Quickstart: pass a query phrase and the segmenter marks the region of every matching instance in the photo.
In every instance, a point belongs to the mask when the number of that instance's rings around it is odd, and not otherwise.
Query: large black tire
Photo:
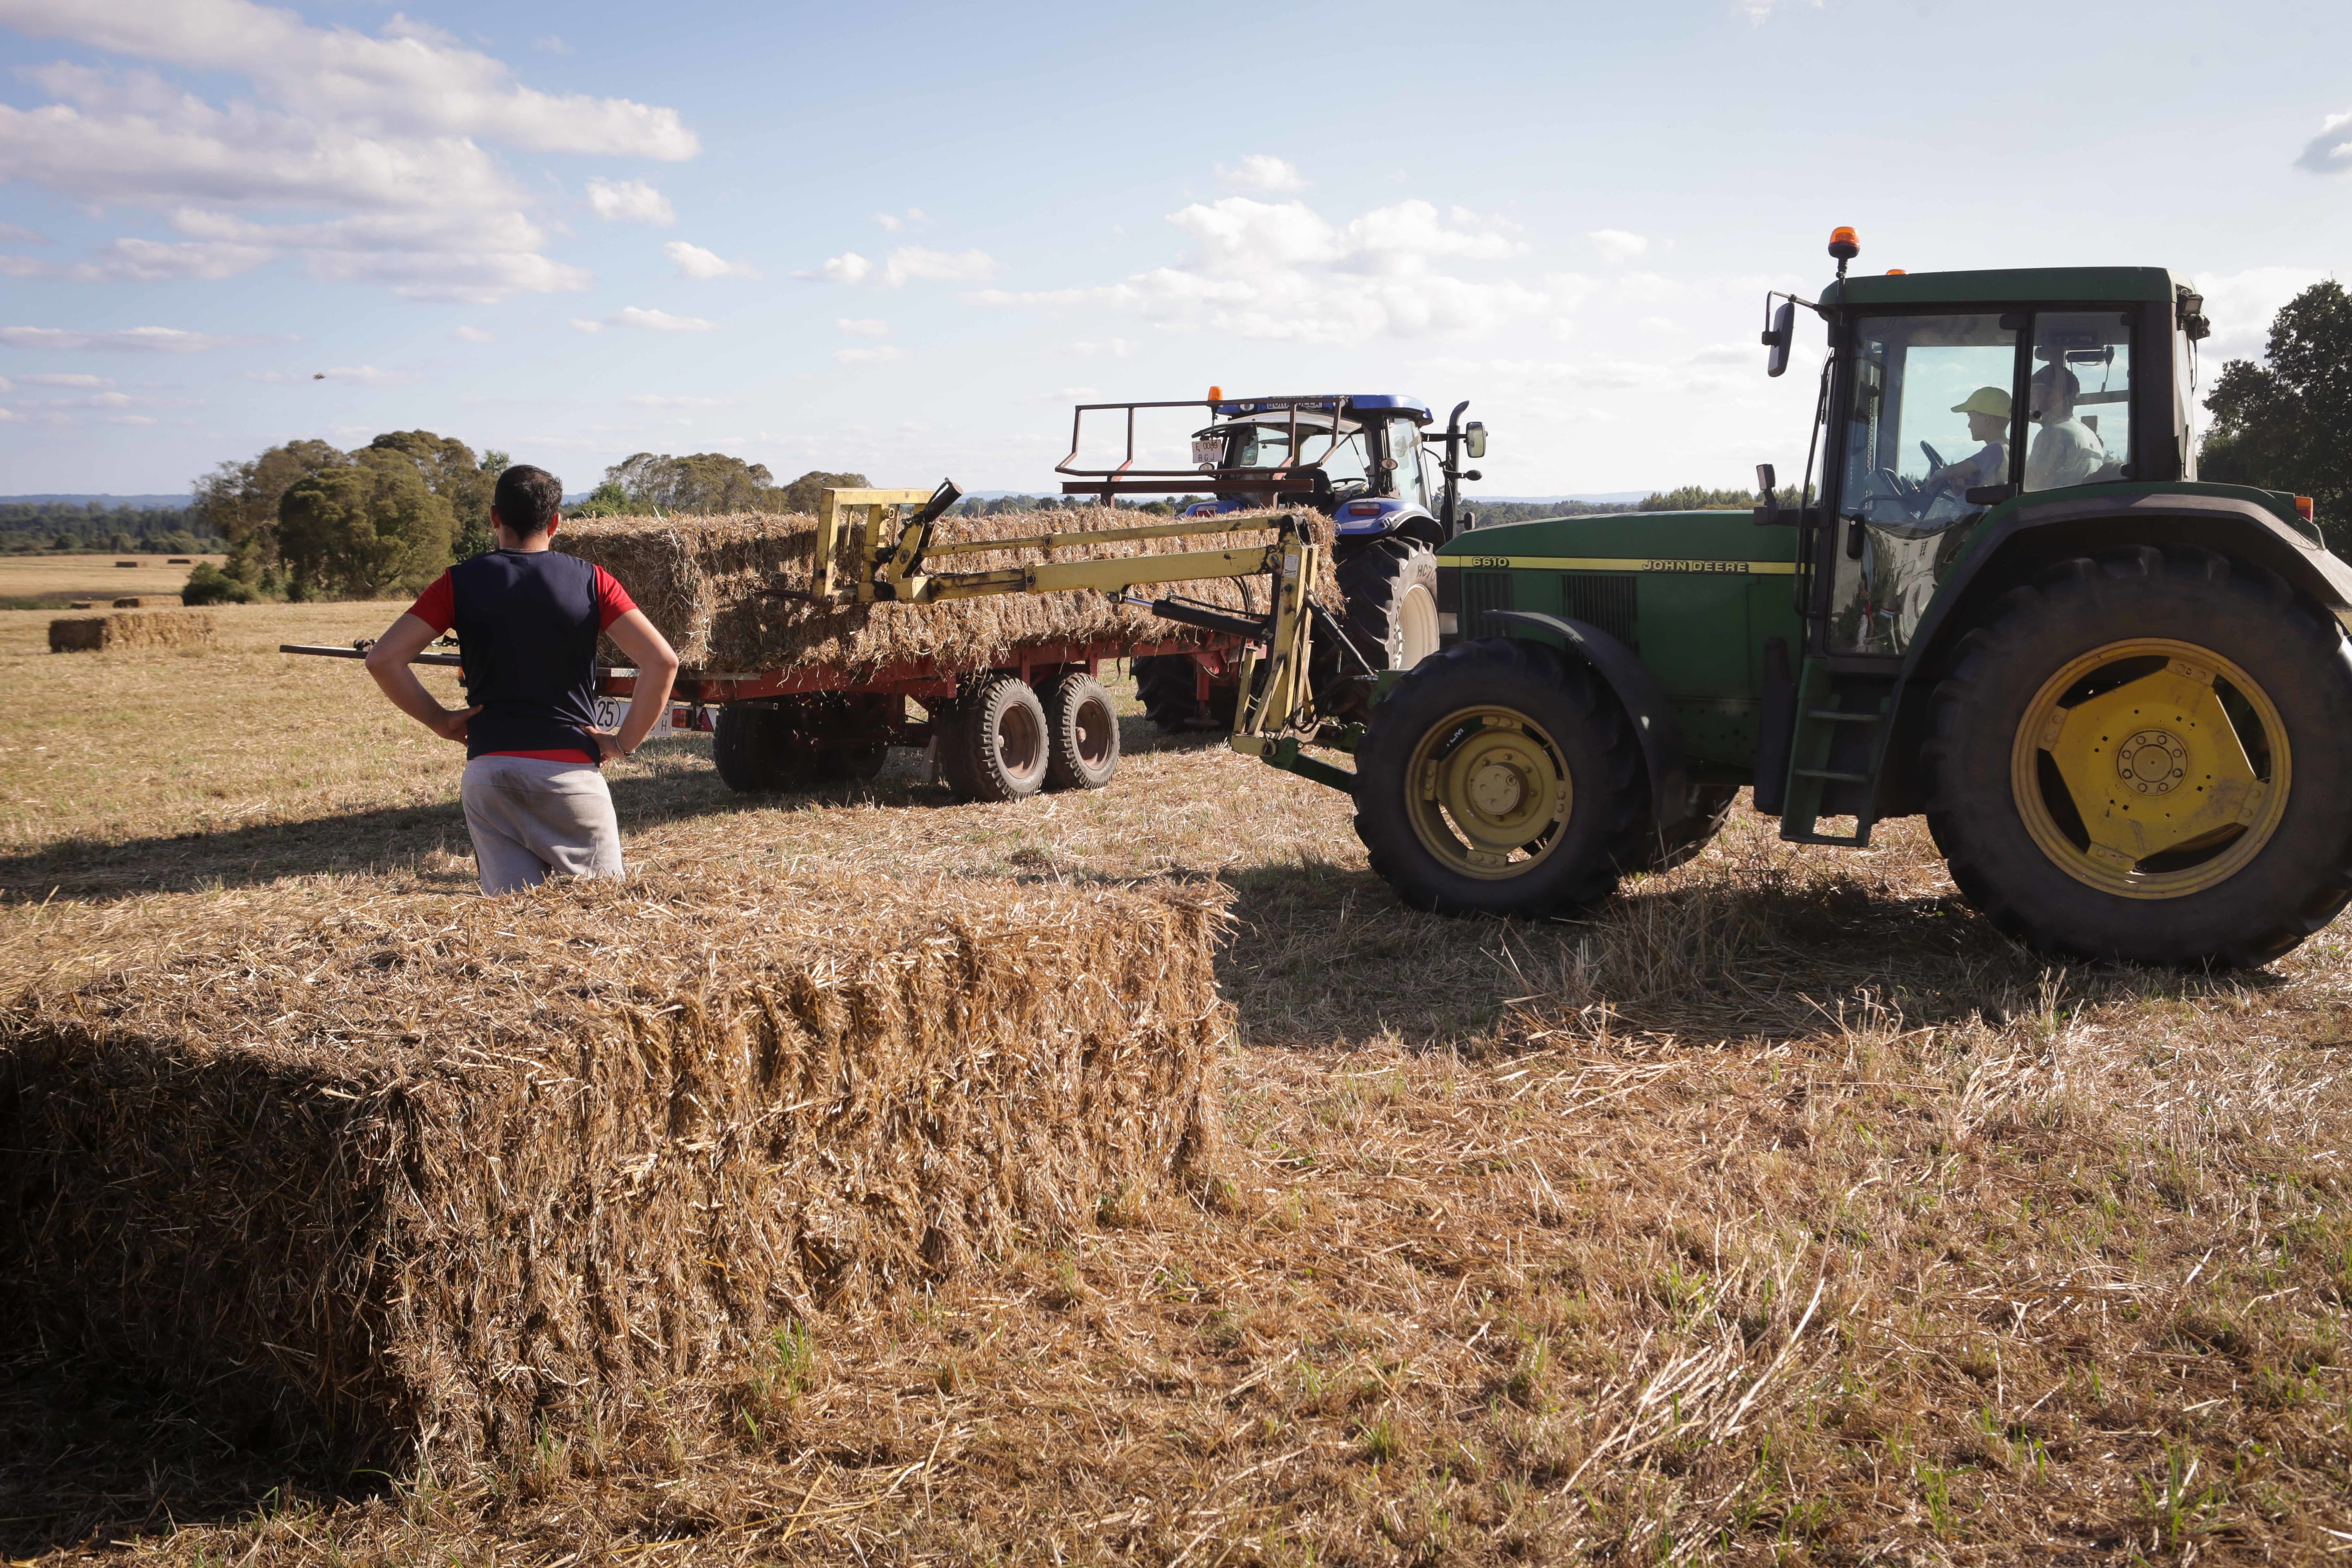
[[[1690,861],[1721,832],[1738,793],[1738,785],[1697,784],[1688,786],[1687,815],[1671,829],[1664,830],[1647,825],[1638,837],[1639,851],[1635,860],[1622,868],[1629,873],[1656,874],[1671,870]]]
[[[1638,858],[1640,831],[1648,814],[1641,753],[1622,708],[1586,667],[1538,643],[1495,639],[1455,645],[1420,663],[1379,706],[1357,752],[1356,829],[1375,870],[1412,907],[1449,914],[1540,915],[1596,903],[1614,891],[1622,868]],[[1445,797],[1450,789],[1479,820],[1493,862],[1482,866]],[[1523,830],[1534,836],[1516,847],[1508,842]],[[1567,784],[1562,815],[1558,781]]]
[[[941,769],[951,789],[963,799],[999,802],[1016,801],[1035,794],[1045,783],[1051,750],[1045,711],[1035,692],[1015,675],[998,673],[981,678],[954,707],[953,717],[940,737]]]
[[[2065,561],[2003,597],[1959,645],[1950,675],[1936,688],[1927,761],[1928,824],[1963,895],[2004,931],[2042,951],[2158,964],[2261,966],[2329,922],[2352,897],[2352,651],[2333,618],[2299,601],[2277,577],[2206,550],[2149,547]],[[2122,839],[2159,850],[2135,859],[2116,847]],[[2192,825],[2203,830],[2168,847],[2163,837]]]
[[[819,766],[818,753],[808,746],[793,713],[771,703],[730,702],[719,708],[714,719],[713,761],[723,784],[736,793],[769,793],[803,787],[814,781]]]
[[[1230,731],[1237,706],[1238,688],[1232,685],[1213,686],[1205,702],[1197,696],[1196,665],[1188,655],[1139,657],[1131,661],[1131,670],[1146,716],[1165,734],[1204,730]]]
[[[1116,707],[1107,690],[1093,678],[1080,671],[1066,674],[1043,695],[1049,752],[1045,788],[1057,790],[1102,788],[1108,784],[1118,771],[1120,751],[1119,725]]]
[[[1374,670],[1410,668],[1438,649],[1436,563],[1433,551],[1421,541],[1390,536],[1347,548],[1336,562],[1335,574],[1343,603],[1342,623],[1352,641]]]

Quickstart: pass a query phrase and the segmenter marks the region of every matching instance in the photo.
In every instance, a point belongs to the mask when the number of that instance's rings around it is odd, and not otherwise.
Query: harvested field
[[[1220,893],[936,881],[900,888],[657,879],[450,907],[434,896],[310,906],[258,897],[205,901],[98,967],[68,960],[0,1013],[0,1270],[18,1282],[10,1331],[158,1379],[234,1428],[268,1430],[337,1461],[411,1470],[436,1457],[522,1456],[546,1433],[627,1432],[649,1384],[670,1391],[738,1376],[779,1328],[819,1313],[869,1310],[893,1289],[950,1277],[1020,1239],[1045,1245],[1090,1225],[1097,1204],[1151,1202],[1211,1135],[1202,1082],[1230,1029],[1209,965]]]
[[[223,556],[203,554],[175,564],[158,557],[146,557],[135,571],[115,567],[113,556],[81,554],[0,555],[0,609],[62,607],[74,599],[110,600],[125,594],[176,595],[185,584],[191,566],[198,561],[220,565]]]
[[[1430,920],[1402,910],[1365,868],[1342,797],[1129,721],[1117,789],[956,806],[900,757],[874,783],[748,802],[716,784],[702,740],[654,745],[613,773],[632,866],[651,877],[827,879],[861,888],[940,877],[1076,889],[1156,874],[1214,879],[1231,890],[1234,925],[1214,957],[1239,1041],[1217,1068],[1218,1173],[869,1308],[814,1309],[749,1365],[723,1404],[692,1380],[626,1433],[555,1432],[529,1456],[374,1482],[341,1476],[86,1358],[24,1353],[0,1376],[0,1536],[15,1554],[181,1563],[733,1562],[1581,1563],[2300,1563],[2340,1560],[2352,1490],[2350,950],[2339,925],[2260,974],[2216,976],[2051,965],[2011,946],[1959,902],[1917,823],[1890,823],[1863,853],[1782,846],[1745,807],[1701,858],[1581,921],[1517,925]],[[56,663],[57,700],[93,716],[69,735],[35,714],[0,714],[1,973],[8,991],[65,962],[92,977],[166,931],[233,924],[256,906],[467,908],[454,757],[375,701],[352,666],[271,658],[267,645],[373,635],[399,605],[225,608],[221,683],[173,690],[168,653]],[[0,616],[0,677],[39,656],[42,618]],[[184,741],[160,763],[146,739],[168,727]]]
[[[48,625],[50,652],[97,651],[133,648],[199,648],[212,646],[217,627],[214,615],[206,610],[173,609],[117,609],[106,614],[53,618]]]
[[[564,524],[555,546],[603,566],[621,581],[691,670],[752,670],[824,662],[861,668],[925,657],[982,663],[1024,645],[1095,638],[1173,639],[1195,633],[1095,594],[989,596],[922,606],[882,603],[834,609],[780,595],[777,587],[807,592],[814,580],[814,517],[740,514],[730,516],[581,520]],[[1238,526],[1233,532],[1123,542],[1080,551],[1008,551],[940,559],[938,570],[987,571],[1041,561],[1250,548],[1271,542],[1271,531]],[[936,539],[944,542],[1136,526],[1165,520],[1094,508],[1084,511],[1009,513],[983,519],[954,518],[941,523]],[[1225,608],[1262,615],[1266,607],[1263,583],[1217,580],[1170,585],[1174,592]],[[1326,558],[1325,603],[1339,602]]]

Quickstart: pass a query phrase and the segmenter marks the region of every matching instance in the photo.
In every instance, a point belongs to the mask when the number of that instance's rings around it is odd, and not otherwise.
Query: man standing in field
[[[678,660],[663,637],[604,569],[550,549],[562,490],[555,477],[533,466],[505,468],[497,481],[490,518],[498,547],[446,571],[368,651],[367,668],[392,703],[446,739],[467,745],[462,799],[484,892],[496,894],[536,885],[551,874],[620,879],[624,873],[616,819],[601,763],[634,752],[666,710]],[[617,734],[593,728],[595,651],[600,632],[607,634],[637,668],[636,687]],[[454,625],[472,707],[446,710],[419,682],[409,661]]]

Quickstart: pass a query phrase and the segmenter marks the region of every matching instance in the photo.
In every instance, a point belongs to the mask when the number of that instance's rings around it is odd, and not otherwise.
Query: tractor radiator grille
[[[1636,580],[1631,574],[1563,573],[1560,582],[1563,616],[1591,624],[1639,652]]]
[[[1461,574],[1460,637],[1468,640],[1504,635],[1506,623],[1488,623],[1486,611],[1513,609],[1511,581],[1507,572],[1465,571]]]

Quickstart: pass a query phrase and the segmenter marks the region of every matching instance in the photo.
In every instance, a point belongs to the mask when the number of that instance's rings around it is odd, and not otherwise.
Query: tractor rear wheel
[[[1614,890],[1622,868],[1639,858],[1638,836],[1648,810],[1641,755],[1624,710],[1586,667],[1542,645],[1510,638],[1457,644],[1420,663],[1379,705],[1357,752],[1356,828],[1375,869],[1411,906],[1437,912],[1538,915],[1598,902]]]
[[[815,780],[820,763],[791,712],[770,702],[730,702],[719,708],[714,719],[713,760],[723,784],[736,793],[768,793],[803,787]]]
[[[2297,600],[2279,579],[2207,550],[2145,547],[2063,562],[2005,597],[1960,644],[1951,674],[1936,689],[1927,763],[1929,826],[1961,892],[2004,931],[2044,951],[2158,964],[2261,966],[2293,948],[2352,900],[2352,647],[2335,621]]]
[[[1163,734],[1204,730],[1230,731],[1238,701],[1237,687],[1229,684],[1213,686],[1206,701],[1197,697],[1197,666],[1190,656],[1179,654],[1139,658],[1131,660],[1131,670],[1145,714]]]
[[[1065,675],[1044,697],[1049,747],[1046,787],[1058,790],[1076,788],[1097,789],[1109,784],[1118,769],[1120,752],[1119,724],[1116,708],[1108,691],[1094,678],[1080,671]]]
[[[1034,795],[1045,783],[1050,753],[1047,717],[1036,693],[1014,674],[1000,673],[982,677],[956,705],[940,738],[941,770],[954,793],[969,800],[1010,802]]]

